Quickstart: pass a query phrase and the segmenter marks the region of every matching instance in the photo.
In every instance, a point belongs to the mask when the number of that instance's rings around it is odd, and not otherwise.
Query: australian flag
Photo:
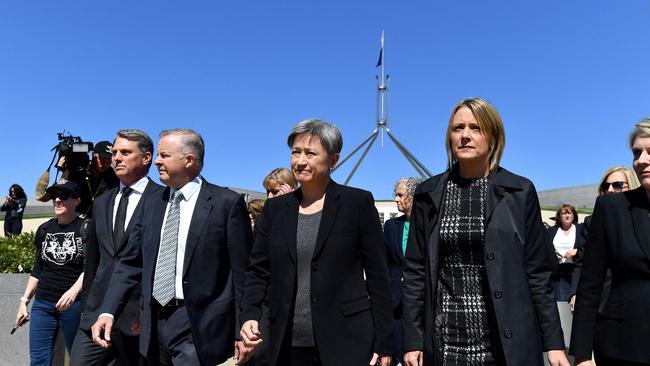
[[[378,67],[382,65],[383,63],[383,59],[384,41],[384,32],[382,31],[381,39],[380,44],[380,49],[379,58],[376,67]]]

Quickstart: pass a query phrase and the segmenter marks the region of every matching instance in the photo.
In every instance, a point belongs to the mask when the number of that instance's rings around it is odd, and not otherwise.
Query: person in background
[[[598,195],[610,194],[624,192],[638,188],[640,184],[635,172],[629,168],[622,166],[616,166],[607,170],[602,177],[598,186]],[[580,234],[581,239],[584,244],[578,250],[577,254],[574,258],[574,267],[573,276],[571,281],[570,302],[571,312],[575,309],[576,292],[581,270],[584,253],[592,217],[590,215],[585,217]],[[608,269],[605,281],[599,309],[601,310],[607,300],[611,283],[611,273]]]
[[[580,235],[582,229],[582,225],[578,223],[578,215],[576,210],[571,204],[563,204],[557,209],[555,217],[555,225],[548,230],[546,236],[548,245],[554,248],[558,264],[551,278],[554,290],[555,298],[557,302],[569,302],[572,277],[574,269],[574,265],[573,261],[576,256],[578,251],[584,244]]]
[[[53,202],[55,217],[40,226],[35,235],[36,254],[33,269],[20,302],[16,318],[15,326],[21,326],[30,320],[29,338],[30,366],[47,366],[51,365],[56,338],[59,330],[63,331],[63,337],[67,352],[71,351],[80,320],[80,302],[77,296],[81,290],[83,281],[83,270],[87,232],[87,225],[75,212],[77,206],[80,202],[78,185],[72,181],[63,179],[46,189]],[[34,300],[30,314],[26,308],[33,297]]]
[[[19,184],[13,184],[9,189],[9,195],[5,197],[5,201],[0,208],[0,211],[5,212],[4,229],[4,236],[15,235],[19,235],[22,231],[23,224],[22,220],[27,201],[27,198],[23,189]]]
[[[480,98],[468,98],[455,105],[450,117],[446,134],[448,170],[421,183],[414,194],[405,262],[403,291],[405,362],[407,366],[430,365],[543,365],[542,351],[546,351],[551,366],[568,366],[560,320],[550,279],[552,267],[536,191],[532,182],[499,166],[505,143],[505,132],[500,116],[492,104]]]
[[[267,198],[273,198],[293,191],[298,188],[298,182],[292,172],[286,168],[276,168],[269,173],[263,180],[263,185],[267,193]]]
[[[650,119],[645,119],[634,126],[629,138],[629,144],[633,157],[633,167],[641,186],[635,189],[615,194],[601,195],[596,201],[584,255],[584,259],[577,291],[571,338],[571,353],[575,355],[576,366],[591,366],[592,351],[598,366],[623,365],[629,366],[650,365],[650,348],[647,343],[650,338],[650,313],[647,308],[650,303],[650,188]],[[601,311],[599,309],[607,268],[611,270],[612,279],[610,295]]]
[[[334,366],[389,365],[392,352],[392,318],[389,280],[379,218],[371,192],[337,184],[330,178],[330,171],[337,163],[343,142],[340,131],[336,126],[318,119],[307,119],[293,126],[286,142],[291,150],[291,168],[301,187],[295,191],[267,201],[263,213],[258,219],[251,263],[246,272],[246,283],[242,309],[242,326],[241,335],[245,345],[254,347],[269,339],[269,365],[295,366],[316,365]],[[264,298],[268,298],[270,326],[269,337],[260,333],[259,323]]]
[[[251,226],[254,234],[255,228],[255,224],[258,216],[262,213],[265,201],[266,200],[258,199],[252,199],[247,205],[248,210],[250,219],[251,221]]]
[[[409,222],[411,211],[413,195],[418,184],[421,183],[422,179],[413,177],[405,177],[398,180],[394,187],[394,200],[398,209],[403,215],[387,220],[384,226],[384,242],[386,247],[388,268],[391,287],[394,322],[394,351],[392,359],[393,365],[397,365],[402,359],[404,354],[403,347],[403,332],[402,321],[403,317],[402,302],[402,286],[403,274],[402,269],[404,261],[404,257],[409,230]]]

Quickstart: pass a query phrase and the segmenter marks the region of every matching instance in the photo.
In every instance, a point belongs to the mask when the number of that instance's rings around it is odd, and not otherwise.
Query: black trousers
[[[168,306],[162,307],[156,303],[153,309],[156,315],[154,319],[152,334],[152,343],[150,346],[150,352],[146,359],[146,364],[152,366],[201,366],[205,365],[200,361],[195,345],[191,331],[189,317],[187,310],[184,306]]]
[[[111,334],[111,347],[107,349],[102,348],[93,342],[91,331],[79,329],[76,334],[73,346],[70,355],[70,366],[138,366],[141,362],[141,357],[139,351],[139,337],[124,334],[116,327]]]
[[[19,235],[22,231],[23,225],[22,221],[22,217],[13,218],[5,217],[4,226],[4,234],[5,236],[14,235]]]
[[[313,347],[288,347],[283,349],[283,351],[279,358],[277,365],[288,366],[320,366],[322,365],[319,357],[317,348]]]
[[[597,352],[595,352],[594,356],[597,366],[650,366],[650,363],[639,363],[615,358],[611,358],[603,355]]]

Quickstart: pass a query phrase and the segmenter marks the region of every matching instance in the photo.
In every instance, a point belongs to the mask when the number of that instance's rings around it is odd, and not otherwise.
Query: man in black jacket
[[[126,247],[134,218],[141,213],[142,203],[147,196],[160,190],[161,186],[150,180],[147,175],[152,162],[153,146],[152,140],[145,132],[137,130],[119,130],[112,146],[112,162],[116,174],[120,181],[120,185],[104,193],[97,198],[94,205],[84,270],[84,280],[82,298],[83,307],[80,325],[71,354],[71,366],[94,365],[137,365],[140,357],[138,352],[139,314],[140,286],[135,289],[124,311],[116,321],[117,325],[113,330],[112,336],[113,342],[112,347],[105,349],[95,344],[92,340],[91,327],[100,314],[99,310],[116,264]]]

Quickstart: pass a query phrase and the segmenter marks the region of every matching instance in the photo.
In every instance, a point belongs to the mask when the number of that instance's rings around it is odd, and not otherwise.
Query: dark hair
[[[570,210],[573,215],[573,223],[574,225],[578,223],[578,215],[576,210],[573,205],[567,204],[565,203],[560,206],[556,212],[555,219],[555,226],[561,227],[561,214],[563,211]]]
[[[15,189],[16,194],[16,198],[26,198],[26,195],[23,189],[20,185],[16,184],[14,184],[10,186],[9,191],[9,195],[11,195],[12,188],[14,191]]]

